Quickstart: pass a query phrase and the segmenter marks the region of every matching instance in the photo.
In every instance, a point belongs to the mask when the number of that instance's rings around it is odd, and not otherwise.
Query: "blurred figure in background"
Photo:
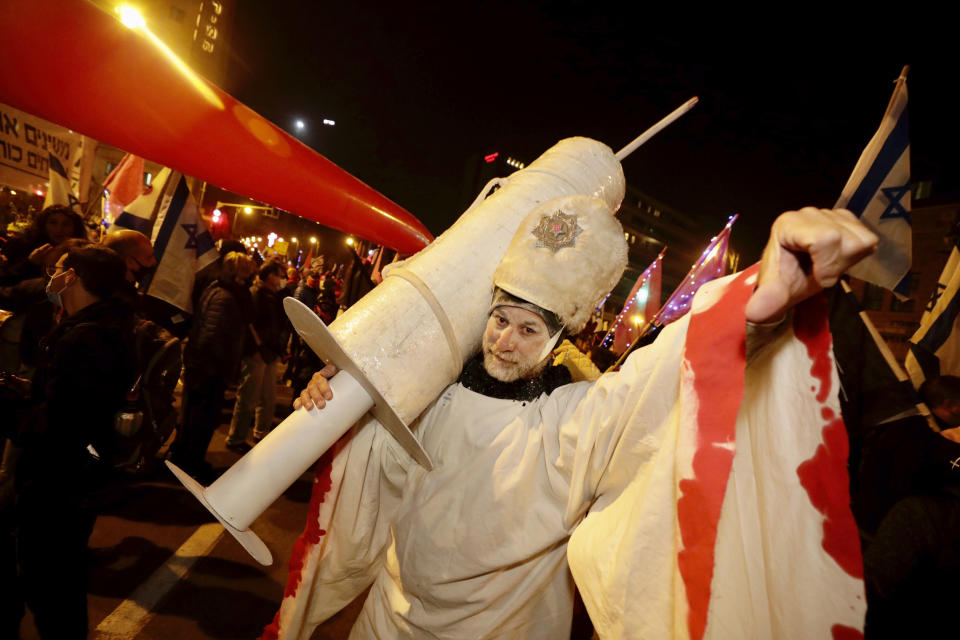
[[[46,254],[58,245],[70,238],[87,239],[87,233],[81,217],[74,211],[62,205],[53,205],[43,210],[36,218],[33,223],[21,237],[10,239],[4,246],[2,255],[3,263],[0,269],[0,285],[10,285],[29,278],[44,277],[43,268],[46,260]]]
[[[253,327],[255,332],[247,332],[241,366],[241,380],[238,389],[226,444],[228,448],[242,454],[250,449],[250,445],[246,442],[251,422],[255,418],[253,439],[258,442],[272,429],[276,402],[277,369],[283,354],[286,318],[283,312],[279,293],[283,286],[284,267],[281,263],[269,261],[263,264],[259,271],[259,279],[252,292],[253,306]]]
[[[212,467],[205,461],[205,455],[213,434],[219,424],[221,407],[227,385],[236,380],[247,332],[251,330],[252,312],[248,287],[256,268],[254,261],[244,253],[231,252],[223,258],[219,275],[201,294],[184,352],[183,399],[182,427],[172,447],[172,461],[186,471],[202,481],[210,481],[213,475]]]

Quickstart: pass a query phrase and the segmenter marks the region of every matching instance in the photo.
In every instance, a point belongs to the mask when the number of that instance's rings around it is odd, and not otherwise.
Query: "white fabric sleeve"
[[[330,477],[331,484],[316,515],[317,523],[322,534],[318,542],[304,551],[299,583],[293,595],[289,584],[279,614],[279,638],[309,638],[316,627],[354,600],[372,583],[383,561],[384,552],[390,541],[390,527],[399,508],[409,470],[418,466],[376,420],[367,415],[336,446]],[[293,572],[297,554],[296,548],[290,565]]]
[[[673,407],[679,383],[677,375],[688,319],[683,318],[666,327],[655,342],[631,354],[618,372],[606,373],[593,383],[577,383],[558,388],[543,407],[544,424],[558,424],[555,442],[544,441],[548,457],[569,483],[569,498],[564,518],[569,526],[574,526],[584,515],[596,496],[602,493],[606,485],[621,486],[630,480],[621,476],[657,454],[661,432]],[[630,465],[610,465],[618,458],[626,457],[634,462]]]

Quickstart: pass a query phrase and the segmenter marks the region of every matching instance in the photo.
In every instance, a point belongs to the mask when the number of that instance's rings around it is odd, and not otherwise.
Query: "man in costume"
[[[320,464],[306,531],[295,548],[284,603],[264,637],[308,638],[315,627],[371,587],[351,638],[559,638],[569,636],[575,578],[600,637],[814,637],[863,626],[862,581],[844,535],[838,547],[824,527],[823,558],[797,569],[791,556],[780,559],[789,574],[765,577],[769,528],[754,524],[776,510],[739,476],[766,483],[765,448],[757,423],[791,430],[790,413],[829,419],[830,360],[824,313],[798,308],[791,330],[782,319],[789,308],[835,282],[843,271],[873,250],[877,239],[849,213],[809,209],[784,214],[775,222],[757,277],[756,268],[701,292],[688,316],[668,327],[654,344],[627,359],[621,371],[588,383],[569,384],[563,369],[548,367],[550,352],[564,333],[576,333],[589,317],[593,304],[619,280],[627,254],[621,228],[601,200],[571,195],[541,204],[524,220],[494,276],[492,301],[480,353],[418,419],[413,431],[435,464],[430,473],[417,465],[370,416],[363,419]],[[775,445],[778,455],[812,455],[796,468],[791,487],[771,498],[797,502],[803,495],[802,522],[784,526],[818,532],[825,512],[856,545],[856,527],[832,510],[847,497],[818,494],[821,481],[846,471],[831,458],[821,462],[819,424],[798,434],[804,442]],[[316,374],[294,406],[321,407],[333,396],[325,380],[336,372],[329,366]],[[753,397],[764,376],[774,376],[780,394],[806,386],[800,399]],[[805,605],[826,592],[818,610],[780,612],[778,599],[793,591]],[[798,360],[807,356],[816,366],[798,372]],[[772,544],[772,556],[788,555]],[[811,394],[810,379],[821,386]],[[747,439],[745,451],[733,444]]]

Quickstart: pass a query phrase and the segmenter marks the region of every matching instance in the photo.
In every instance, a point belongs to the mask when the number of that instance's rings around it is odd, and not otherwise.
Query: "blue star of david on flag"
[[[194,223],[189,224],[181,224],[180,226],[184,229],[188,236],[184,249],[195,249],[198,255],[201,255],[215,246],[211,236],[208,231],[204,229],[202,233],[198,234],[197,229],[198,225]]]
[[[863,151],[837,203],[837,207],[848,209],[879,238],[876,252],[848,270],[850,275],[891,290],[901,296],[911,295],[912,234],[910,210],[911,206],[910,177],[910,147],[905,66],[900,76],[880,126]]]
[[[909,184],[896,187],[881,188],[881,191],[890,203],[879,217],[880,220],[889,219],[903,218],[909,223],[911,222],[910,213],[900,202],[904,195],[909,192]]]

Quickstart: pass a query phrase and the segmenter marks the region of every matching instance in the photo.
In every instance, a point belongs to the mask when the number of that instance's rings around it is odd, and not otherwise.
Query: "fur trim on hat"
[[[583,328],[599,301],[617,284],[627,264],[627,246],[622,227],[604,202],[596,197],[576,195],[558,198],[542,203],[523,220],[494,274],[494,285],[513,295],[557,314],[570,334],[575,334]]]

